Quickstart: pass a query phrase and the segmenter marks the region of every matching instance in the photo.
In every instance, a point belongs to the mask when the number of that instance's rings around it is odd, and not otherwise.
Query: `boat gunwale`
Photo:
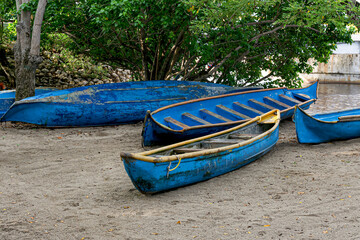
[[[198,157],[210,154],[218,153],[226,151],[230,151],[236,148],[242,147],[248,145],[269,135],[275,131],[278,127],[280,122],[280,112],[277,108],[264,114],[256,117],[242,124],[223,131],[196,138],[173,144],[152,150],[147,151],[139,153],[120,153],[121,158],[124,162],[126,158],[132,158],[136,160],[153,163],[158,163],[169,162],[181,159]],[[174,148],[208,139],[228,133],[239,129],[256,122],[262,123],[260,122],[266,123],[266,121],[270,117],[271,120],[272,118],[272,122],[267,122],[274,124],[271,128],[264,132],[248,140],[234,144],[229,145],[222,147],[205,150],[201,150],[196,152],[191,153],[177,154],[169,156],[155,157],[151,157],[147,156],[158,152],[162,152]]]
[[[94,90],[94,92],[117,91],[131,91],[160,89],[177,88],[182,84],[184,88],[198,88],[202,87],[207,88],[217,88],[210,83],[198,84],[203,82],[189,82],[192,84],[184,84],[183,82],[179,81],[181,84],[177,85],[173,85],[167,86],[169,85],[149,87],[129,88],[100,88],[104,85],[109,85],[112,83],[107,83],[95,85],[84,86],[66,89],[61,89],[57,91],[63,91],[65,92],[58,95],[53,95],[49,94],[49,95],[42,98],[28,99],[23,99],[19,101],[14,102],[13,107],[19,104],[38,103],[45,103],[54,102],[54,98],[60,98],[61,96],[68,95],[80,91],[80,92],[89,90],[90,89]],[[241,90],[241,88],[235,89],[235,90],[231,87],[220,83],[218,87],[229,88],[229,91]],[[137,101],[114,101],[112,102],[121,103],[142,102],[141,100]],[[168,98],[171,100],[182,100],[187,98],[185,97],[180,97],[176,98]],[[163,101],[169,99],[157,99],[152,101]],[[235,92],[236,93],[240,93],[243,91]],[[143,100],[144,102],[150,100]],[[242,88],[246,90],[246,87]],[[34,95],[30,98],[35,97]],[[166,79],[162,81],[167,81]],[[251,91],[256,91],[255,89]],[[232,92],[228,94],[233,94]],[[82,90],[77,90],[80,89]]]
[[[149,116],[152,120],[155,123],[160,127],[167,130],[172,131],[170,132],[182,133],[189,130],[205,128],[211,127],[226,126],[236,124],[240,124],[248,121],[250,120],[246,119],[236,121],[219,123],[203,125],[189,126],[191,127],[184,128],[180,130],[176,130],[169,127],[155,120],[152,115],[155,112],[150,112],[150,113],[146,115],[144,122],[145,125],[147,119],[145,119]],[[306,101],[286,109],[280,110],[280,114],[283,113],[293,110],[297,106],[302,106],[309,103],[314,102],[317,100],[315,99],[311,99],[307,101]]]
[[[310,118],[315,121],[327,124],[333,124],[342,123],[346,123],[343,121],[338,121],[340,120],[332,121],[326,121],[318,119],[307,113],[301,108],[297,106],[295,108],[296,111],[296,108],[300,108],[298,109],[306,116]],[[354,109],[350,109],[342,111],[336,111],[323,113],[315,114],[318,115],[324,115],[336,113],[340,113],[346,111],[359,109],[360,111],[360,108],[356,108]],[[347,121],[347,122],[351,122],[360,121],[360,120],[355,120],[351,121]]]
[[[275,88],[265,89],[254,90],[242,92],[238,92],[225,94],[208,97],[196,99],[193,99],[188,101],[172,104],[158,109],[152,112],[151,114],[155,114],[156,113],[164,110],[170,108],[183,105],[186,104],[195,102],[204,101],[212,99],[221,98],[229,96],[233,96],[238,95],[252,93],[257,92],[270,91],[286,89],[290,91],[295,90],[299,90],[309,88],[313,85],[316,84],[318,84],[319,80],[317,80],[317,81],[306,87],[291,89],[290,89],[286,87]],[[316,93],[316,97],[318,94],[318,88],[317,86]],[[315,100],[316,99],[311,99],[307,101]],[[308,101],[303,102],[304,103]],[[283,109],[286,110],[288,109]]]

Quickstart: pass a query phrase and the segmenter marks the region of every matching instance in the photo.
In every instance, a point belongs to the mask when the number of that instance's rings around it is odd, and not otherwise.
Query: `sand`
[[[296,142],[294,123],[290,121],[281,122],[279,141],[272,151],[251,164],[230,173],[200,183],[155,195],[143,195],[135,189],[125,171],[119,156],[120,152],[142,152],[141,141],[142,124],[89,128],[46,129],[20,124],[3,123],[0,131],[0,239],[217,239],[360,239],[360,212],[359,208],[360,192],[360,139],[313,145],[301,145]]]

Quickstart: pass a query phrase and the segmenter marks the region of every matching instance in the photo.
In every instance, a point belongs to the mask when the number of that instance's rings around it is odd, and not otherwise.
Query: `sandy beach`
[[[294,123],[288,120],[281,123],[279,141],[271,152],[251,164],[232,172],[210,180],[171,191],[154,195],[143,195],[135,189],[125,171],[119,156],[120,152],[138,152],[143,150],[141,146],[142,123],[108,127],[49,129],[20,124],[4,123],[0,129],[0,239],[217,239],[360,239],[360,212],[358,203],[360,199],[360,139],[313,145],[299,145],[296,140]]]

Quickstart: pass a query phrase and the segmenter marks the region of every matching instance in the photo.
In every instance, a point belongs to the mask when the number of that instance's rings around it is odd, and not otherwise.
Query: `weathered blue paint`
[[[360,137],[360,108],[356,109],[319,114],[311,116],[305,112],[300,108],[296,108],[294,118],[296,129],[297,138],[299,143],[321,143],[333,141],[338,140],[343,140]]]
[[[16,91],[14,90],[7,90],[3,91],[0,91],[0,119],[7,110],[8,112],[8,110],[15,101],[15,97]],[[38,95],[54,91],[59,90],[56,88],[36,88],[35,91],[35,95]]]
[[[137,154],[125,153],[120,154],[127,172],[135,187],[142,193],[154,193],[180,187],[206,180],[226,173],[237,169],[257,159],[272,149],[279,137],[279,128],[280,114],[278,110],[271,112],[275,117],[272,122],[262,123],[259,117],[241,125],[224,131],[196,139],[176,144],[146,152]],[[235,144],[213,149],[201,149],[197,152],[171,155],[176,149],[191,148],[199,146],[205,142],[216,138],[221,140],[223,138],[226,140],[230,134],[243,132],[248,134],[252,133],[254,137],[244,141],[238,140],[239,142]],[[172,171],[168,170],[175,169]]]
[[[232,92],[249,90],[246,88],[236,88],[220,84],[197,82],[175,81],[145,81],[141,82],[131,82],[104,84],[62,90],[24,99],[14,103],[11,107],[0,120],[1,121],[18,121],[51,127],[76,126],[88,126],[111,125],[135,122],[143,120],[147,110],[154,110],[167,105],[191,99],[217,95]]]
[[[269,105],[274,108],[280,110],[282,120],[292,116],[296,105],[306,109],[317,99],[317,93],[318,81],[306,88],[293,89],[281,88],[257,90],[240,93],[229,94],[218,96],[188,101],[164,107],[153,112],[148,112],[145,118],[142,136],[143,146],[158,145],[162,145],[181,141],[224,130],[246,121],[252,118],[270,110],[255,103],[253,100]],[[209,123],[203,123],[197,122],[188,118],[184,113],[188,113],[205,121]],[[227,108],[249,117],[245,118],[235,114],[223,110],[219,105],[225,106]],[[211,112],[226,118],[225,120],[210,116],[203,109],[209,110]],[[257,113],[238,106],[236,102],[255,109]],[[170,117],[178,122],[185,124],[185,126],[180,126],[166,120]],[[281,107],[276,101],[286,104]],[[271,99],[277,100],[274,102]]]

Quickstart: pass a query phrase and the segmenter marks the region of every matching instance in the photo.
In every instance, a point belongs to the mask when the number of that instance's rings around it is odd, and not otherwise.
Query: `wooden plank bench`
[[[227,137],[230,139],[248,140],[256,136],[256,135],[247,134],[233,133],[235,134],[231,134]]]
[[[302,99],[306,101],[310,100],[311,99],[309,95],[304,94],[300,93],[291,93],[296,97]]]
[[[238,102],[233,102],[233,104],[243,109],[247,110],[256,114],[257,115],[262,115],[264,112],[261,111],[256,109],[240,103]]]
[[[168,117],[164,118],[165,121],[169,123],[173,124],[183,129],[189,128],[189,126],[172,118],[173,117]]]
[[[263,98],[273,103],[274,104],[275,104],[284,108],[290,108],[292,107],[282,102],[272,98],[266,96],[266,97]]]
[[[204,149],[189,148],[175,148],[174,150],[173,148],[173,153],[176,154],[190,153],[200,151]]]
[[[250,119],[250,117],[244,114],[238,112],[225,106],[220,104],[221,105],[216,105],[216,107],[223,110],[224,111],[239,117],[243,119]]]
[[[200,112],[202,112],[215,118],[225,122],[231,122],[231,120],[224,117],[220,115],[210,111],[206,109],[201,109]]]
[[[276,109],[276,108],[264,103],[258,101],[254,99],[249,99],[249,101],[262,107],[267,109],[272,110]]]
[[[280,98],[288,100],[290,102],[295,103],[293,104],[298,104],[302,102],[300,101],[299,101],[286,95],[282,94],[279,95]]]
[[[204,140],[202,143],[203,148],[208,148],[206,149],[212,148],[216,148],[230,145],[239,143],[240,142],[239,140],[229,139],[210,139],[208,140]]]
[[[210,122],[206,121],[205,120],[191,114],[187,112],[183,113],[182,116],[184,116],[194,121],[204,125],[207,125],[212,124]]]
[[[339,122],[344,122],[355,121],[359,121],[360,119],[360,115],[350,115],[348,116],[342,116],[338,117]]]

